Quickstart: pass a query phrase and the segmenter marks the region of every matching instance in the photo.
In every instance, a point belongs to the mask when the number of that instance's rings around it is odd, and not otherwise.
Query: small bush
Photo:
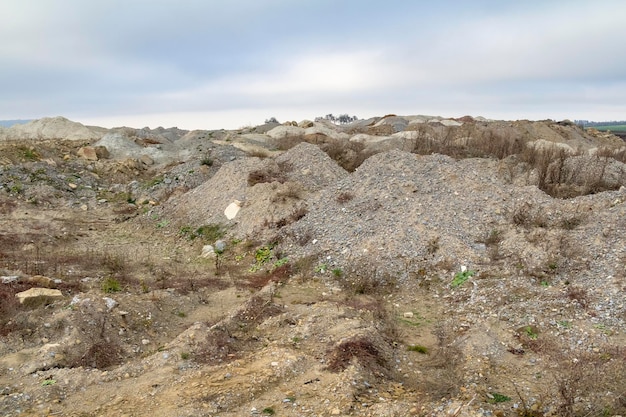
[[[328,359],[328,364],[327,369],[331,372],[340,372],[346,369],[350,364],[354,360],[358,361],[364,368],[375,371],[379,371],[387,365],[386,361],[379,349],[369,340],[364,336],[357,336],[339,344],[327,353]]]
[[[102,283],[101,288],[103,292],[108,293],[112,293],[121,291],[121,286],[120,282],[116,279],[111,277],[109,277]]]

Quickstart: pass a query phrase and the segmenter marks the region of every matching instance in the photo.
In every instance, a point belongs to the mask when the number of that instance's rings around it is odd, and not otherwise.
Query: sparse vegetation
[[[234,147],[248,140],[238,132],[199,132],[189,160],[149,164],[135,157],[83,160],[76,152],[88,142],[0,143],[0,334],[3,344],[0,413],[113,415],[154,412],[152,398],[180,398],[173,407],[161,401],[162,413],[238,413],[281,414],[293,409],[322,415],[338,409],[355,415],[430,410],[452,415],[479,413],[526,416],[609,416],[626,414],[623,308],[614,295],[623,292],[624,259],[621,251],[623,192],[608,192],[626,183],[624,145],[603,134],[596,139],[569,122],[484,122],[463,117],[454,121],[410,120],[401,136],[402,120],[390,116],[377,122],[328,127],[343,135],[364,134],[362,138],[337,140],[321,132],[266,141],[283,150],[303,141],[315,144],[352,175],[348,175],[322,154],[325,170],[320,170],[313,151],[302,162],[259,141],[251,153]],[[95,408],[69,409],[87,398],[104,398],[111,386],[129,384],[148,389],[132,403],[124,392]],[[58,290],[62,294],[37,306],[20,303],[16,294],[32,288]],[[236,218],[221,221],[225,203],[244,197],[247,203]],[[147,131],[133,138],[140,146],[157,148],[162,142]],[[215,257],[200,257],[200,249],[208,243],[216,248]],[[260,135],[272,125],[245,131]],[[14,382],[33,380],[29,390]],[[324,397],[332,404],[310,400]]]

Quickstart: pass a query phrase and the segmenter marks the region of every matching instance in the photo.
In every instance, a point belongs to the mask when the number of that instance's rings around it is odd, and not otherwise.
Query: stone
[[[235,218],[239,211],[241,207],[242,203],[238,200],[235,200],[227,206],[224,212],[224,215],[228,218],[226,219],[231,220]]]
[[[200,256],[204,258],[208,258],[216,256],[215,255],[215,250],[213,246],[214,245],[205,245],[204,247],[203,245],[202,251]]]
[[[95,152],[99,160],[100,159],[108,159],[110,155],[109,151],[108,150],[105,146],[100,145],[94,147]]]
[[[217,242],[216,240],[214,247],[214,251],[217,253],[223,253],[226,248],[226,242],[223,240],[218,240]]]
[[[118,304],[119,303],[115,300],[109,297],[104,297],[103,300],[105,301],[107,308],[109,311],[116,307]]]
[[[59,300],[63,298],[61,291],[55,289],[43,288],[33,288],[16,294],[16,296],[19,300],[20,304],[31,307],[35,307],[41,305],[49,304],[55,301]]]
[[[99,160],[95,148],[91,146],[84,146],[86,147],[82,147],[77,151],[77,155],[82,158],[88,160],[95,161]]]
[[[404,318],[412,318],[414,317],[414,313],[412,312],[405,312],[403,315]]]
[[[144,154],[140,156],[139,161],[143,164],[147,166],[150,166],[154,164],[154,160],[149,156]]]
[[[56,288],[56,283],[54,279],[47,277],[39,275],[28,277],[27,282],[34,284],[40,287],[51,288]]]
[[[1,276],[0,279],[1,283],[4,284],[8,284],[16,282],[19,280],[19,276],[15,275],[11,276]]]

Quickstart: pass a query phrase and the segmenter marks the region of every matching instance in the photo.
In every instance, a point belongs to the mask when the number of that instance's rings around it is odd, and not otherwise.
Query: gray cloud
[[[135,117],[139,125],[158,116],[177,115],[185,120],[210,120],[212,115],[229,113],[229,120],[246,120],[270,110],[276,117],[307,114],[309,118],[332,111],[363,115],[385,113],[427,113],[453,116],[467,114],[514,118],[623,118],[626,111],[623,99],[626,88],[626,57],[620,52],[626,35],[626,8],[621,1],[581,1],[523,2],[477,1],[408,2],[392,0],[381,5],[358,1],[233,0],[228,2],[132,0],[121,1],[35,0],[29,1],[5,0],[0,7],[0,40],[0,56],[4,57],[0,73],[0,118],[26,118],[60,114],[79,119]]]

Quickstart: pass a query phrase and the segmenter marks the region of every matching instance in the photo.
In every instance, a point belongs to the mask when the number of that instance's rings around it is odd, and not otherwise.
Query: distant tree
[[[357,120],[359,119],[355,116],[352,116],[352,117],[347,114],[342,114],[336,119],[338,120],[340,124],[347,124]]]
[[[271,118],[265,120],[266,125],[267,124],[272,123],[279,123],[277,119],[275,117],[271,117]]]
[[[358,120],[358,116],[350,116],[347,114],[342,114],[338,116],[334,116],[333,114],[327,114],[326,116],[322,117],[318,117],[315,119],[316,121],[321,120],[326,120],[336,124],[346,124]]]

